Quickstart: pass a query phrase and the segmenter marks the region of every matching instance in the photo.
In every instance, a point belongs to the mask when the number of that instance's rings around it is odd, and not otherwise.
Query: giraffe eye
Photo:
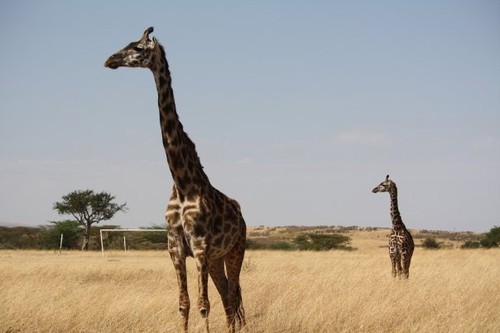
[[[141,45],[137,45],[133,47],[133,50],[138,52],[142,52],[144,49],[145,48]]]

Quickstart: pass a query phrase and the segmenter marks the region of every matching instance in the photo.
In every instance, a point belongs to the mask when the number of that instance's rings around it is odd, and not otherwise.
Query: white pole
[[[59,248],[60,251],[59,252],[61,253],[63,241],[63,233],[61,233],[60,242],[60,250]]]
[[[103,239],[102,235],[103,229],[100,229],[100,237],[101,247],[102,255],[104,258],[104,252]]]
[[[126,238],[127,237],[123,236],[124,248],[125,253],[127,251],[126,244]]]

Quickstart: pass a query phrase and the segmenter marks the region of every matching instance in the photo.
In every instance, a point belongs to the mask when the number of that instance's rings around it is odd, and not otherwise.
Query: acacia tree
[[[84,229],[84,241],[82,246],[82,250],[88,250],[90,237],[91,225],[104,220],[109,220],[118,212],[126,212],[127,208],[126,203],[120,204],[113,202],[115,196],[105,192],[96,193],[92,190],[76,190],[62,197],[62,201],[54,203],[53,209],[57,211],[60,215],[68,214],[73,216]]]

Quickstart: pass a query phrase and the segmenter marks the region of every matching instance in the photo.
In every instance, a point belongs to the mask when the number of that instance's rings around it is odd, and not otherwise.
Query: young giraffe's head
[[[389,179],[389,175],[387,175],[385,180],[372,190],[373,193],[384,192],[390,192],[396,186],[394,182],[393,181]]]
[[[153,26],[145,30],[141,39],[129,44],[124,48],[109,57],[105,63],[105,67],[113,69],[120,67],[136,67],[151,68],[155,62],[155,58],[160,50],[158,41],[154,36],[152,40],[148,37],[154,30]]]

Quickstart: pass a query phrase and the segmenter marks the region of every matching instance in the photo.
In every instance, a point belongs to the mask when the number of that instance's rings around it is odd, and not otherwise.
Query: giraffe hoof
[[[207,308],[200,308],[200,313],[203,318],[207,318],[209,314],[209,309]]]
[[[179,312],[182,317],[187,317],[189,313],[189,309],[185,307],[181,306],[179,308]]]

